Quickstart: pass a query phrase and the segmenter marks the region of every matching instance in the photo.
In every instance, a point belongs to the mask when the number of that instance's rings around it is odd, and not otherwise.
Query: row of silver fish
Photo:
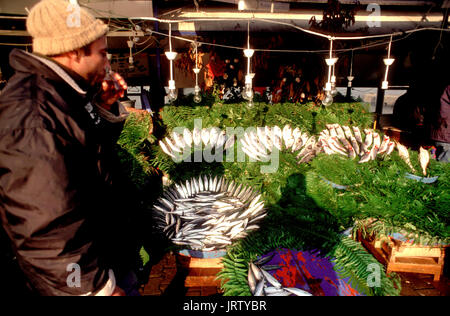
[[[227,135],[225,131],[216,127],[200,129],[196,127],[191,131],[185,127],[182,134],[173,131],[170,135],[170,137],[166,137],[162,140],[159,141],[159,145],[164,152],[175,159],[175,153],[182,153],[191,150],[192,147],[196,148],[203,145],[213,147],[217,150],[221,149],[226,150],[234,145],[235,141],[235,134]]]
[[[316,142],[315,136],[311,136],[297,127],[293,129],[290,125],[286,125],[282,128],[276,125],[272,127],[268,126],[262,127],[258,127],[253,131],[244,133],[243,137],[240,141],[242,145],[242,150],[251,158],[257,161],[266,161],[269,159],[269,155],[275,148],[279,151],[288,151],[292,153],[297,153],[296,158],[299,160],[298,163],[309,162],[320,150]]]
[[[162,195],[153,206],[153,216],[156,227],[164,233],[174,244],[186,246],[194,250],[210,251],[224,248],[239,239],[246,237],[248,232],[259,229],[258,224],[267,214],[260,194],[251,187],[236,183],[217,176],[213,177],[199,176],[186,181],[186,184],[175,184],[164,191]]]
[[[248,271],[248,284],[251,291],[252,295],[257,296],[288,296],[292,295],[299,296],[312,296],[312,294],[308,292],[298,288],[287,287],[283,287],[281,283],[274,277],[269,273],[265,270],[271,269],[271,266],[263,266],[262,263],[259,264],[251,262],[250,261]]]
[[[318,140],[324,152],[329,155],[337,153],[353,159],[360,157],[359,163],[364,163],[371,160],[375,160],[377,155],[390,155],[395,148],[395,142],[390,140],[390,136],[384,135],[382,140],[380,136],[376,131],[369,129],[363,129],[363,133],[357,125],[352,127],[346,126],[342,126],[338,124],[326,124],[327,128],[320,132]]]

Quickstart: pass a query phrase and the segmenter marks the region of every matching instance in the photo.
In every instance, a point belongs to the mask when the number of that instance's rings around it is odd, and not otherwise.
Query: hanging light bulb
[[[384,59],[383,58],[384,63],[386,66],[386,68],[384,80],[382,83],[382,84],[381,88],[385,90],[388,89],[389,85],[388,81],[387,80],[389,68],[389,66],[391,66],[395,60],[395,59],[390,56],[392,40],[392,36],[391,35],[388,49],[388,57]]]
[[[129,48],[130,53],[129,56],[128,60],[129,62],[129,69],[134,69],[134,61],[132,53],[132,49],[134,45],[134,42],[132,40],[128,40],[130,41],[127,41],[127,44]]]
[[[254,53],[254,50],[250,48],[250,44],[249,25],[249,20],[248,22],[248,30],[247,45],[247,49],[244,50],[244,54],[247,59],[247,74],[245,77],[245,83],[244,90],[242,94],[242,96],[244,99],[249,101],[248,106],[251,107],[253,106],[253,97],[254,95],[252,85],[252,80],[255,75],[254,73],[250,73],[250,60]]]
[[[193,70],[195,74],[196,82],[194,89],[194,96],[193,101],[196,103],[200,103],[202,99],[201,93],[201,90],[198,84],[198,75],[200,71],[200,68],[198,68],[198,46],[197,42],[195,42],[195,46],[196,62],[195,68]]]
[[[325,59],[326,63],[328,66],[328,80],[325,85],[324,89],[326,94],[325,98],[322,102],[323,105],[327,106],[331,105],[333,101],[333,96],[337,95],[336,84],[336,78],[334,74],[334,66],[336,63],[338,59],[337,57],[333,57],[332,48],[333,50],[333,39],[331,36],[330,41],[330,45],[329,58]]]
[[[337,95],[338,91],[337,93],[336,84],[336,77],[334,73],[335,67],[333,63],[332,68],[331,85],[331,94],[333,97]]]
[[[346,86],[351,87],[352,87],[352,82],[354,78],[353,73],[352,75],[353,61],[353,49],[352,51],[350,68],[350,72],[349,76],[347,76],[348,81],[348,85]]]
[[[173,80],[169,80],[169,87],[168,98],[170,102],[174,102],[177,98],[177,90],[175,86],[175,81]]]
[[[238,5],[238,10],[241,11],[245,10],[245,1],[241,0],[239,0]]]
[[[249,74],[245,76],[245,85],[244,90],[242,96],[244,99],[249,101],[253,99],[252,79],[252,78],[250,74]]]
[[[331,93],[331,91],[327,91],[326,94],[326,95],[323,101],[322,102],[323,105],[327,107],[331,105],[333,102],[333,97]]]
[[[194,96],[193,101],[196,103],[200,103],[202,101],[201,90],[199,86],[197,84],[194,88]]]
[[[168,98],[170,102],[174,102],[177,98],[177,90],[175,86],[175,80],[173,80],[173,60],[177,57],[177,53],[172,51],[171,34],[171,25],[169,22],[169,51],[164,53],[170,62],[170,74],[169,87]]]

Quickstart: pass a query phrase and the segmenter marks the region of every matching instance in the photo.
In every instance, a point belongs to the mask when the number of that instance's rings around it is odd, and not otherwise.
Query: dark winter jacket
[[[440,101],[440,107],[434,122],[433,123],[431,133],[431,139],[441,142],[450,143],[450,85],[448,85],[441,96]]]
[[[114,203],[110,195],[110,159],[112,150],[123,125],[123,115],[113,123],[104,119],[99,110],[92,100],[92,93],[85,90],[88,86],[67,73],[61,66],[47,59],[15,49],[10,55],[10,63],[16,72],[0,95],[0,213],[2,225],[12,242],[18,262],[30,283],[31,288],[41,295],[78,295],[99,290],[107,282],[109,265],[107,258],[109,237],[114,234],[109,217],[113,213]],[[76,286],[75,268],[72,264],[78,264],[80,268],[80,287]]]

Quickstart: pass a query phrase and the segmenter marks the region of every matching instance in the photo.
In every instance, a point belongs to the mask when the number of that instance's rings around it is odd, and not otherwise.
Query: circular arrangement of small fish
[[[248,232],[259,228],[258,224],[267,214],[260,194],[256,192],[249,186],[244,186],[233,181],[229,181],[222,177],[215,177],[199,176],[186,181],[186,184],[177,184],[165,190],[162,195],[153,206],[153,215],[156,227],[162,231],[174,244],[186,246],[194,250],[210,251],[221,249],[246,236]]]
[[[283,287],[281,283],[267,271],[273,268],[278,268],[278,266],[272,267],[273,266],[264,265],[270,258],[262,258],[254,262],[249,262],[248,276],[247,281],[252,294],[255,296],[289,296],[293,295],[298,296],[312,296],[312,294],[308,292],[298,288],[287,287]]]
[[[182,153],[193,148],[204,145],[213,147],[217,150],[221,149],[225,150],[234,145],[235,139],[235,135],[227,135],[225,131],[216,127],[199,129],[196,127],[191,131],[185,127],[182,134],[178,133],[174,131],[171,133],[171,137],[165,137],[163,140],[159,141],[159,145],[165,153],[175,159],[175,153]]]

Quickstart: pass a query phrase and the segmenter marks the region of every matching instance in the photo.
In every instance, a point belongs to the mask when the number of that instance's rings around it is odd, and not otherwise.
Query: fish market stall
[[[157,139],[153,134],[145,151],[139,150],[144,168],[157,170],[162,173],[165,186],[147,207],[152,219],[148,227],[152,234],[167,241],[168,248],[187,256],[220,259],[224,267],[217,274],[224,295],[399,295],[399,277],[394,273],[387,274],[384,266],[353,237],[362,229],[361,221],[370,217],[385,224],[371,226],[370,233],[381,234],[407,231],[420,236],[420,242],[438,240],[443,244],[449,243],[448,218],[449,166],[435,162],[424,147],[417,152],[407,148],[372,127],[373,118],[362,103],[343,103],[321,108],[312,104],[300,106],[291,103],[272,105],[257,101],[251,109],[244,104],[213,103],[206,105],[166,106],[161,114],[164,130]],[[302,252],[303,261],[285,261],[281,271],[292,269],[300,270],[304,279],[312,264],[327,265],[328,272],[303,280],[304,287],[286,277],[285,272],[269,271],[269,277],[261,265],[256,264],[260,284],[258,290],[249,283],[249,274],[254,264],[266,254],[276,252],[279,258],[287,248],[298,258]],[[380,271],[380,287],[366,286],[371,273],[368,266]],[[431,183],[413,180],[410,175],[425,180],[438,177]],[[311,291],[311,279],[318,279],[315,290]],[[135,122],[130,121],[130,129],[140,126]],[[335,292],[326,288],[332,282]],[[151,257],[151,242],[147,247]]]

